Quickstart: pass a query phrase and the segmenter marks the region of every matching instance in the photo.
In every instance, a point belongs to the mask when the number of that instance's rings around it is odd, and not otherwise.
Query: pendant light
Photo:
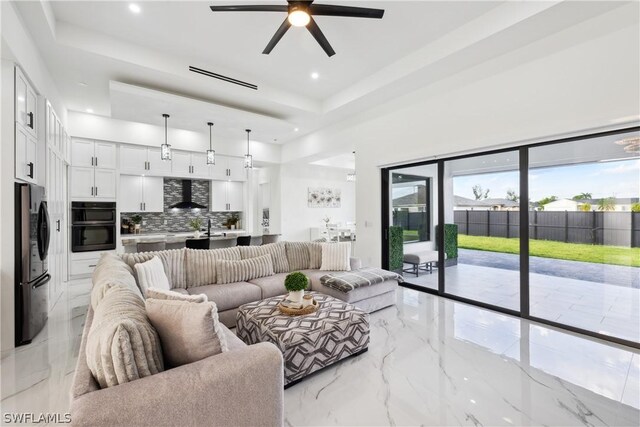
[[[247,153],[244,157],[244,167],[247,169],[252,169],[253,167],[253,162],[252,157],[250,153],[250,141],[249,136],[251,131],[250,129],[246,129],[247,135]]]
[[[356,172],[354,169],[352,172],[348,172],[346,176],[346,180],[350,182],[355,182],[356,180]],[[351,152],[354,156],[354,166],[355,164],[355,151]]]
[[[170,116],[167,114],[163,114],[163,115],[165,122],[165,140],[164,144],[161,145],[161,159],[164,161],[170,161],[171,159],[171,147],[168,143],[167,128],[167,120]]]
[[[212,129],[213,123],[208,121],[207,125],[209,126],[210,136],[210,145],[209,150],[206,151],[207,157],[207,164],[210,165],[215,165],[215,150],[212,149]]]

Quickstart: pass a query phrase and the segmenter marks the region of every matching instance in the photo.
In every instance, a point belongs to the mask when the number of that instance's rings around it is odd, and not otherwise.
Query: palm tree
[[[592,193],[588,192],[584,192],[576,195],[571,199],[574,200],[584,200],[591,199],[592,197]]]
[[[603,198],[598,201],[598,210],[601,211],[614,211],[615,209],[615,198],[611,197],[607,197],[609,198]]]

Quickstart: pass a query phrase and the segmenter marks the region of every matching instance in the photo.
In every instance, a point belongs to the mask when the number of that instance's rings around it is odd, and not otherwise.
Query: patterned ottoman
[[[369,341],[369,315],[363,311],[350,304],[329,296],[315,292],[311,292],[319,304],[319,308],[315,313],[301,316],[289,316],[281,314],[276,305],[285,298],[280,296],[242,305],[237,314],[236,335],[248,345],[262,342],[272,342],[282,351],[284,360],[284,381],[287,388],[310,374],[345,358],[366,352]]]

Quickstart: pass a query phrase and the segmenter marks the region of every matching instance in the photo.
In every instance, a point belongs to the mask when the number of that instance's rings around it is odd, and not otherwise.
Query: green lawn
[[[414,241],[419,240],[418,230],[410,230],[404,229],[403,232],[403,241],[405,242],[410,241]]]
[[[530,239],[530,255],[541,257],[597,263],[640,267],[640,248],[632,248],[613,246],[568,243],[552,241]],[[506,238],[462,235],[461,233],[458,237],[458,244],[460,248],[480,250],[515,254],[519,253],[519,238]]]

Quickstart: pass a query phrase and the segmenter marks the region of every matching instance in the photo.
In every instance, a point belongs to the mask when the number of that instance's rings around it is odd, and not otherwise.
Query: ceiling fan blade
[[[288,12],[288,5],[230,5],[228,6],[210,6],[210,9],[214,12]]]
[[[335,52],[326,38],[313,18],[311,17],[309,24],[308,23],[307,28],[329,57],[335,55]]]
[[[291,26],[291,25],[287,17],[285,19],[274,35],[269,42],[262,53],[265,54],[269,54],[281,39]]]
[[[385,11],[381,9],[377,9],[356,7],[332,5],[314,4],[309,6],[309,10],[312,15],[316,15],[348,17],[369,18],[381,19],[383,16]]]

